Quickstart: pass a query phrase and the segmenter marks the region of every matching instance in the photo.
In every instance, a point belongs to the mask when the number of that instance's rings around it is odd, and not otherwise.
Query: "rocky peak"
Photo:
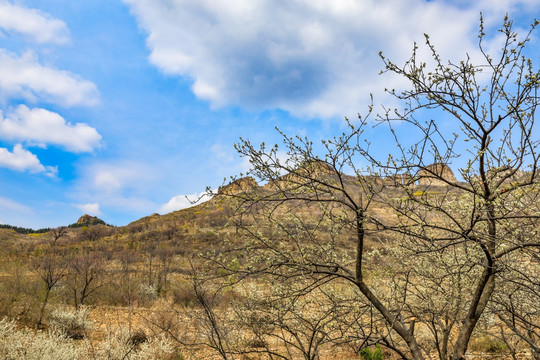
[[[295,187],[300,185],[309,183],[311,179],[323,178],[335,175],[336,171],[332,166],[321,160],[317,159],[315,159],[304,162],[293,171],[270,181],[263,187],[267,190],[274,190],[278,189],[282,190],[290,186]]]
[[[448,165],[441,163],[435,163],[427,166],[418,172],[417,176],[419,185],[428,185],[443,186],[448,185],[446,181],[451,182],[457,182],[456,178],[454,174]]]
[[[247,176],[238,179],[225,186],[221,186],[218,190],[218,195],[224,195],[222,194],[231,195],[238,194],[238,193],[251,191],[260,187],[255,180],[251,176]]]
[[[89,225],[103,223],[105,222],[97,217],[86,214],[84,214],[84,215],[80,217],[76,223],[78,225]]]

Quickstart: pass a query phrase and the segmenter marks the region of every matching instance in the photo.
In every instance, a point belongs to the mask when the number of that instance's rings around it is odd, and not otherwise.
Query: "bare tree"
[[[157,288],[158,294],[162,294],[167,290],[168,286],[168,276],[171,271],[171,267],[173,259],[173,250],[170,248],[159,248],[156,252],[157,257],[159,261],[158,266],[156,266],[157,278]]]
[[[510,264],[514,271],[503,273],[501,277],[502,288],[494,294],[493,299],[488,309],[493,316],[500,320],[502,326],[498,327],[500,332],[493,334],[503,340],[515,358],[519,352],[528,347],[534,359],[540,359],[540,317],[540,283],[537,272],[533,273],[530,268],[538,270],[540,258],[534,257],[530,259],[516,259]]]
[[[67,262],[55,252],[51,252],[43,254],[43,255],[35,260],[33,265],[34,269],[42,281],[44,286],[45,293],[43,298],[38,320],[37,325],[41,327],[44,318],[46,306],[49,300],[51,292],[58,283],[66,274]]]
[[[210,281],[204,280],[193,272],[191,279],[191,289],[182,289],[190,292],[194,299],[193,307],[178,308],[171,304],[162,309],[160,314],[151,318],[145,318],[146,321],[157,328],[183,347],[196,353],[202,348],[212,351],[215,357],[225,360],[232,360],[245,353],[237,344],[243,338],[240,334],[241,328],[232,322],[230,317],[223,310],[223,296],[225,288]],[[190,331],[182,331],[178,328],[185,328],[187,323]]]
[[[458,64],[442,61],[426,35],[426,43],[432,54],[433,70],[427,71],[427,64],[417,59],[416,50],[402,68],[383,58],[387,70],[402,76],[411,82],[413,89],[401,93],[391,92],[399,99],[405,102],[405,110],[386,113],[384,119],[388,124],[396,120],[409,123],[422,134],[421,141],[406,149],[401,147],[401,158],[392,166],[422,174],[446,184],[449,189],[439,196],[417,196],[407,191],[407,200],[398,202],[394,208],[402,219],[396,231],[415,242],[414,250],[427,252],[464,251],[458,262],[469,268],[459,274],[476,274],[467,290],[463,317],[459,313],[458,335],[453,344],[453,359],[464,358],[471,335],[496,290],[497,282],[513,270],[511,264],[514,260],[525,261],[531,257],[530,250],[538,252],[540,241],[534,230],[538,223],[537,203],[539,178],[538,173],[539,154],[537,150],[539,141],[535,134],[535,114],[539,99],[537,92],[540,73],[525,56],[525,46],[538,22],[534,23],[530,32],[521,39],[512,29],[512,22],[506,17],[501,31],[506,41],[496,54],[488,54],[483,47],[484,29],[481,19],[479,49],[485,62],[476,66],[469,57]],[[449,138],[440,131],[436,121],[423,123],[414,116],[423,109],[439,108],[443,114],[450,114],[460,131]],[[457,151],[464,151],[469,155],[467,163],[459,170],[466,183],[461,183],[449,178],[426,162],[448,163],[462,154]],[[460,148],[457,141],[471,143],[471,147]]]
[[[33,268],[43,282],[45,292],[40,310],[39,317],[37,322],[37,326],[41,326],[44,318],[46,306],[49,300],[52,290],[65,275],[67,266],[62,249],[58,246],[59,239],[68,235],[68,228],[64,226],[49,230],[49,240],[48,245],[33,262]]]
[[[234,305],[234,311],[238,320],[237,324],[246,336],[245,353],[261,353],[277,359],[298,359],[313,360],[324,358],[325,354],[335,354],[339,345],[351,343],[351,339],[358,339],[360,334],[363,346],[371,345],[369,335],[357,333],[359,322],[369,318],[369,304],[360,308],[355,300],[357,294],[337,283],[320,286],[313,289],[307,289],[302,286],[307,282],[297,279],[291,283],[269,278],[263,288],[254,284],[243,287],[243,298]],[[351,351],[355,352],[359,349],[343,347],[349,357]]]
[[[83,227],[79,232],[77,237],[79,241],[96,241],[106,235],[107,229],[105,226],[101,225],[94,225],[87,227]]]
[[[51,246],[55,247],[58,241],[58,240],[64,237],[68,236],[68,228],[65,226],[60,226],[49,231],[49,234],[51,238]]]
[[[479,51],[483,61],[476,65],[469,57],[458,63],[444,62],[426,35],[426,45],[432,56],[429,63],[420,60],[416,44],[409,60],[401,67],[383,57],[386,71],[404,77],[412,87],[404,92],[389,91],[404,104],[402,109],[386,110],[375,123],[387,128],[396,144],[385,161],[377,159],[364,134],[370,114],[356,122],[348,121],[349,129],[340,136],[321,142],[325,152],[320,157],[310,139],[283,136],[287,157],[284,161],[277,148],[255,147],[245,139],[236,149],[252,163],[250,174],[267,183],[262,189],[248,178],[240,179],[218,193],[237,200],[239,233],[250,241],[230,239],[229,250],[213,257],[215,263],[237,277],[271,276],[286,281],[301,279],[305,289],[315,289],[329,282],[343,281],[359,291],[358,304],[371,306],[378,311],[372,320],[381,344],[404,358],[424,359],[436,351],[441,359],[463,359],[479,321],[508,278],[521,291],[537,276],[540,239],[537,229],[539,217],[539,142],[535,120],[540,74],[525,56],[525,48],[537,23],[521,39],[512,29],[512,22],[506,18],[500,31],[505,39],[501,49],[493,54],[486,53],[483,42],[485,37],[482,19],[479,34]],[[368,242],[379,241],[388,253],[385,258],[391,264],[379,267],[369,261],[375,249]],[[523,340],[537,348],[537,334],[523,336],[528,324],[508,327],[521,334]],[[451,118],[450,124],[435,120],[426,121],[416,118],[427,111],[435,111],[435,116]],[[459,168],[459,181],[447,170],[454,160]],[[420,336],[419,328],[430,331],[431,337]],[[515,262],[526,262],[529,267],[517,269]],[[403,138],[395,127],[396,122],[407,135]],[[526,311],[537,314],[538,302]],[[504,323],[509,313],[503,311],[500,318]]]
[[[75,309],[79,309],[80,306],[85,304],[89,297],[93,295],[104,284],[102,277],[105,265],[103,256],[98,253],[92,253],[90,254],[84,254],[75,256],[69,260],[67,285],[71,289],[73,296],[73,300]]]

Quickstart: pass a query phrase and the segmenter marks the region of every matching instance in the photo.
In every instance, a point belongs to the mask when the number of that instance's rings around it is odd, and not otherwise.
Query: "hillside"
[[[472,284],[480,275],[478,264],[483,254],[455,239],[452,222],[461,221],[469,198],[467,192],[459,189],[472,185],[459,182],[449,168],[438,164],[414,175],[401,173],[384,176],[351,176],[337,172],[325,162],[303,163],[294,173],[276,174],[261,186],[251,177],[240,178],[219,189],[209,201],[164,215],[153,214],[121,227],[108,226],[103,220],[86,215],[68,227],[27,234],[6,228],[0,229],[1,261],[0,306],[1,314],[30,327],[63,330],[83,352],[86,338],[102,347],[113,346],[104,341],[113,331],[127,339],[116,351],[141,351],[160,339],[160,349],[171,349],[170,358],[197,359],[219,357],[220,350],[240,354],[250,359],[265,359],[269,353],[292,354],[291,360],[304,356],[310,336],[319,336],[320,343],[308,345],[323,359],[348,359],[357,356],[361,344],[383,344],[385,359],[400,358],[392,349],[404,345],[397,339],[381,341],[385,320],[352,284],[357,284],[358,254],[361,243],[364,281],[393,313],[400,309],[409,321],[417,322],[417,335],[430,352],[437,352],[430,338],[430,318],[452,309],[460,316],[473,293]],[[480,332],[474,332],[469,353],[510,355],[514,343],[527,349],[509,326],[503,330],[515,343],[502,341],[497,330],[507,316],[493,306]],[[535,252],[524,255],[519,263],[510,255],[500,261],[510,266],[520,266],[520,274],[529,274],[540,269]],[[536,308],[533,304],[514,313],[537,320]],[[530,232],[536,223],[522,222],[514,231]],[[537,193],[520,194],[522,201],[534,199]],[[513,191],[506,190],[500,194],[510,203]],[[518,288],[509,288],[513,295],[527,295]],[[507,293],[501,290],[498,300],[505,304]],[[524,350],[518,354],[528,359],[533,350]],[[524,329],[527,322],[515,324],[516,329]],[[502,186],[515,186],[509,179]],[[519,208],[522,217],[528,208]],[[371,333],[358,332],[371,328]]]

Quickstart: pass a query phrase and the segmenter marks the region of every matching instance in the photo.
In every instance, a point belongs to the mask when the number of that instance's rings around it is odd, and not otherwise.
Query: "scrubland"
[[[221,195],[206,203],[163,216],[153,215],[123,227],[99,225],[57,229],[41,234],[21,234],[5,229],[0,230],[2,259],[0,270],[0,348],[1,358],[14,359],[358,359],[368,358],[365,350],[376,352],[375,343],[383,343],[381,356],[388,360],[401,357],[390,349],[398,343],[372,306],[359,299],[362,295],[342,280],[319,276],[276,273],[277,277],[263,271],[255,276],[248,276],[245,268],[264,261],[251,238],[238,229],[254,225],[254,221],[246,220],[239,226],[235,202]],[[293,206],[295,217],[284,231],[307,245],[311,239],[301,237],[317,234],[318,240],[332,244],[322,256],[340,256],[344,266],[354,267],[355,240],[347,230],[318,220],[324,208]],[[405,254],[395,252],[396,236],[382,236],[374,232],[367,237],[365,263],[367,280],[389,304],[400,294],[395,291],[402,269],[415,264],[395,260]],[[483,318],[471,341],[468,358],[512,358],[527,358],[532,355],[526,343],[507,329],[493,311]],[[458,292],[438,294],[439,298],[415,299],[412,304],[419,306],[410,313],[425,314],[432,310],[447,311]],[[425,344],[432,342],[429,327],[419,321],[416,332]],[[282,234],[280,249],[294,253],[298,244]],[[258,232],[276,237],[280,234],[270,226],[265,229],[258,224]],[[374,213],[385,214],[384,208],[375,208]],[[338,274],[337,269],[327,269],[329,273]],[[281,211],[282,221],[289,211]],[[314,246],[305,251],[318,252]],[[301,236],[299,227],[308,232]],[[426,288],[436,285],[424,282]],[[433,346],[429,352],[437,354]],[[422,276],[409,272],[409,276]]]

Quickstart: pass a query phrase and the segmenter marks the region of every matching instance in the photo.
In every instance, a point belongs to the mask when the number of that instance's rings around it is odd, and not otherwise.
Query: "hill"
[[[154,214],[120,227],[108,226],[99,218],[83,214],[75,224],[41,233],[23,234],[10,229],[0,229],[1,260],[0,314],[32,327],[61,329],[74,339],[89,338],[93,344],[105,344],[108,329],[127,332],[126,342],[138,352],[143,343],[167,333],[166,341],[180,356],[192,359],[209,358],[223,349],[213,342],[200,342],[222,332],[230,353],[250,354],[255,359],[263,358],[267,352],[300,356],[309,336],[320,336],[324,340],[314,349],[321,358],[348,359],[357,356],[354,346],[382,334],[363,334],[359,332],[373,327],[385,329],[385,320],[350,283],[356,284],[357,253],[361,243],[364,280],[393,312],[405,306],[404,314],[418,322],[417,331],[429,339],[429,316],[439,316],[451,307],[460,317],[473,292],[470,287],[480,275],[478,264],[481,254],[454,242],[446,215],[461,216],[459,204],[466,204],[467,194],[458,188],[471,185],[458,182],[449,168],[436,164],[416,174],[398,173],[385,176],[352,176],[338,172],[325,162],[302,163],[293,173],[274,173],[263,186],[250,177],[237,179],[219,189],[209,201],[164,215]],[[484,332],[473,335],[472,348],[481,353],[489,351],[508,354],[508,347],[502,346],[495,327],[486,326]],[[504,263],[520,267],[520,274],[527,274],[539,266],[533,257],[522,257],[522,264],[510,257]],[[516,315],[534,316],[535,306],[531,304]],[[517,231],[529,231],[534,224],[523,222]],[[385,347],[384,356],[390,360],[397,356]],[[522,293],[520,288],[509,288],[514,296]],[[434,211],[425,204],[435,204],[441,212]],[[421,340],[426,348],[434,344],[429,340]],[[402,294],[400,285],[404,283],[410,284]],[[428,247],[418,247],[423,240],[428,240]],[[392,340],[391,347],[401,346],[398,340]],[[286,345],[293,338],[294,350]],[[454,251],[446,251],[446,246],[454,246]],[[512,196],[510,190],[500,195]]]

